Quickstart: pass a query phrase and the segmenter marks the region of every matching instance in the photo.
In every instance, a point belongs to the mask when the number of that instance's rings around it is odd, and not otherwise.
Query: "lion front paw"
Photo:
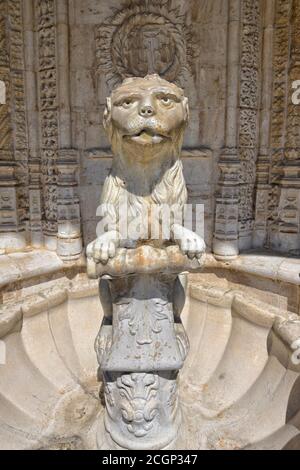
[[[195,258],[200,258],[205,251],[206,247],[204,240],[200,236],[186,228],[179,225],[173,225],[173,235],[174,239],[180,247],[181,251],[185,254],[191,259]]]
[[[87,246],[87,257],[93,259],[96,263],[100,262],[104,264],[111,258],[113,258],[119,245],[119,237],[118,232],[114,231],[110,231],[103,234]]]

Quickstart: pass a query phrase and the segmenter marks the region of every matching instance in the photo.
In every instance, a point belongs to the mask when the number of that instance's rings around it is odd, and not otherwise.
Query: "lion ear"
[[[188,98],[186,97],[184,97],[183,101],[183,105],[185,112],[185,122],[188,123],[189,119],[189,109]]]
[[[106,105],[103,116],[103,125],[110,139],[111,135],[111,98],[108,97],[106,100]]]

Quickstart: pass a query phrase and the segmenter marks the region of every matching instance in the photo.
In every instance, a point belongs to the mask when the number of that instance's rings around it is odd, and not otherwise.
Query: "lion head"
[[[188,120],[188,101],[181,88],[165,80],[155,74],[140,78],[126,78],[121,85],[116,88],[108,99],[104,115],[104,125],[111,143],[114,155],[121,159],[125,165],[149,164],[160,165],[166,160],[173,160],[179,157],[185,128]]]

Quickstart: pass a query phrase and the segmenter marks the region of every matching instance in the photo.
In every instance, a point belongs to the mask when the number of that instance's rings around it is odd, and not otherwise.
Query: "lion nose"
[[[154,114],[154,110],[153,106],[149,105],[143,105],[140,109],[140,114],[144,117],[149,117],[153,115]]]

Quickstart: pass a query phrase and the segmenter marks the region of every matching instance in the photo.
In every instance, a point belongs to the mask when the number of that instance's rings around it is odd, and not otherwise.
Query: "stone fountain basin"
[[[291,360],[292,351],[289,345],[291,317],[288,312],[258,299],[242,285],[233,287],[224,281],[219,282],[204,274],[190,274],[187,299],[182,318],[190,340],[191,349],[180,376],[180,390],[183,415],[183,425],[175,447],[187,449],[267,449],[300,448],[300,381],[299,368]],[[101,388],[101,378],[97,372],[97,362],[93,344],[102,319],[102,313],[96,280],[90,280],[82,273],[69,278],[61,274],[58,278],[24,286],[13,295],[5,294],[0,316],[0,357],[5,364],[0,365],[0,449],[96,449],[96,428],[104,410]],[[294,336],[298,324],[292,320]]]

